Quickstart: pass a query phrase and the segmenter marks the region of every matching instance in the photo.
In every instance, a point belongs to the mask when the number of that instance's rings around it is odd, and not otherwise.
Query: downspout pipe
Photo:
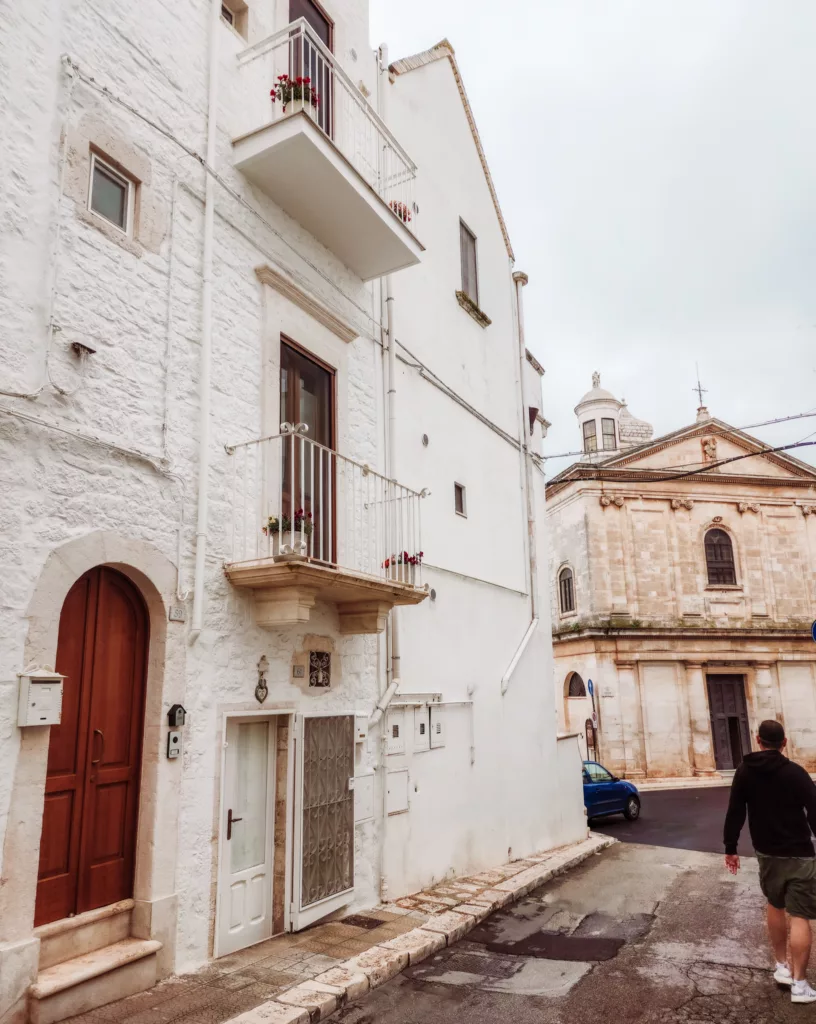
[[[518,393],[520,457],[522,461],[522,477],[527,526],[526,546],[528,557],[528,577],[530,596],[531,620],[523,638],[501,680],[501,693],[503,697],[507,693],[514,672],[539,624],[535,511],[528,440],[529,432],[525,406],[524,379],[526,368],[526,350],[524,326],[522,290],[529,280],[525,273],[516,270],[512,276],[515,287],[514,306],[518,347]]]
[[[205,181],[204,226],[202,279],[202,320],[199,374],[200,407],[199,426],[199,461],[197,507],[196,547],[192,628],[193,639],[197,638],[202,629],[204,608],[204,590],[208,516],[208,484],[210,461],[210,425],[212,338],[212,285],[213,263],[215,183],[213,175],[207,171]],[[208,168],[214,168],[216,157],[219,49],[218,45],[221,11],[221,0],[211,0],[207,145],[206,156]]]

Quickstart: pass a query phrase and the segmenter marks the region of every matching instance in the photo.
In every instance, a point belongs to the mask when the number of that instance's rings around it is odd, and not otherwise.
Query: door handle
[[[229,841],[231,838],[233,825],[237,823],[242,821],[243,819],[239,817],[233,817],[232,809],[228,809],[227,834],[227,840]]]
[[[94,729],[93,732],[94,742],[97,735],[100,737],[101,741],[99,755],[97,758],[91,760],[91,765],[96,765],[100,763],[104,753],[104,735],[102,731],[98,729]]]

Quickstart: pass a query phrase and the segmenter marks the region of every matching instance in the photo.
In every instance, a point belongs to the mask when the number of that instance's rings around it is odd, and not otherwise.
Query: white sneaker
[[[794,981],[791,990],[791,1003],[816,1003],[816,991],[811,987],[805,979],[801,981]]]
[[[793,980],[791,972],[787,964],[777,962],[775,971],[773,976],[776,983],[781,986],[787,986],[789,987],[793,985]]]

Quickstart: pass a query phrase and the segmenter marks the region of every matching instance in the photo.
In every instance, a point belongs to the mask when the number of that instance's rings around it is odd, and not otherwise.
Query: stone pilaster
[[[692,731],[693,773],[698,776],[712,775],[716,773],[716,767],[714,755],[710,716],[703,663],[686,661],[685,665],[686,671],[686,680]]]
[[[637,663],[633,661],[618,661],[616,663],[620,709],[621,728],[623,736],[623,753],[625,768],[625,777],[630,778],[641,778],[646,776],[646,763],[643,718],[637,674]]]

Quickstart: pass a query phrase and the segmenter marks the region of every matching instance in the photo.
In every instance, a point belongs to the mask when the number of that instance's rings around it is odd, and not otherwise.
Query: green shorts
[[[790,915],[810,920],[816,920],[816,858],[782,857],[771,856],[757,853],[759,867],[761,889],[767,900],[774,908],[786,910]]]

